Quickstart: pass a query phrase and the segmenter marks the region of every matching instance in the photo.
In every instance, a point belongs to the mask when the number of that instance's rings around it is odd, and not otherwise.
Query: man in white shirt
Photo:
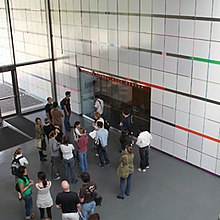
[[[103,114],[104,108],[104,101],[97,95],[93,96],[95,97],[95,101],[94,110],[95,112],[99,112],[101,116]]]
[[[138,168],[138,171],[142,172],[146,172],[146,169],[149,169],[149,151],[150,145],[152,138],[151,134],[147,131],[145,131],[143,127],[140,127],[139,130],[140,132],[138,138],[137,136],[137,140],[136,145],[139,146],[140,164],[140,168]]]

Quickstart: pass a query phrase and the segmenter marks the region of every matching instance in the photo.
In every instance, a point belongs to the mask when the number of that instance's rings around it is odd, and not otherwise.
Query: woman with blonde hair
[[[124,151],[122,151],[121,156],[119,162],[120,162],[117,170],[117,174],[120,178],[120,191],[118,196],[116,197],[119,199],[124,199],[125,193],[128,197],[130,195],[131,183],[131,177],[134,172],[134,154],[132,146],[128,145],[126,145],[126,147]],[[125,186],[127,180],[127,184],[125,188]]]

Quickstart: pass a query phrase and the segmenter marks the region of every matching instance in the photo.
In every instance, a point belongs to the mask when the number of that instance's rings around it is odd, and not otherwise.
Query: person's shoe
[[[146,169],[149,169],[150,167],[151,166],[146,166]]]
[[[117,197],[118,199],[122,199],[123,200],[125,198],[118,195]]]
[[[100,162],[99,164],[99,167],[104,168],[104,164],[103,166]]]
[[[55,180],[55,181],[60,179],[61,177],[60,176],[56,176],[53,180]]]
[[[125,191],[126,196],[130,196],[130,194],[126,192]]]
[[[99,154],[97,153],[94,154],[96,155],[94,156],[99,157]]]
[[[106,166],[110,166],[110,163],[106,163]]]
[[[142,169],[140,168],[137,169],[139,170],[137,171],[142,172]]]
[[[142,172],[146,172],[146,169],[143,169]]]
[[[35,218],[35,215],[37,215],[33,212],[32,211],[30,218],[31,216],[31,219]]]
[[[47,155],[43,155],[43,157],[47,157]]]
[[[43,157],[39,160],[42,161],[47,161],[47,159]]]

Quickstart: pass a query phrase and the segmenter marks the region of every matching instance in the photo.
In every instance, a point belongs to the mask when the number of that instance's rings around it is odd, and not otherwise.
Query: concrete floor
[[[135,172],[132,177],[132,191],[131,195],[123,200],[118,200],[116,196],[118,192],[119,184],[119,179],[116,174],[119,156],[118,150],[120,146],[118,140],[119,134],[115,131],[111,131],[110,136],[109,153],[111,164],[109,167],[102,169],[97,166],[98,160],[94,156],[92,149],[92,142],[89,143],[89,171],[93,179],[97,184],[99,193],[103,196],[103,204],[100,208],[96,208],[96,212],[100,213],[102,220],[118,220],[122,219],[131,220],[142,220],[140,219],[154,220],[217,220],[220,209],[220,183],[219,178],[206,173],[199,169],[177,160],[165,154],[159,152],[152,149],[150,156],[150,170],[144,174],[137,171],[139,159],[138,154],[138,148],[135,149]],[[14,186],[14,178],[10,172],[10,163],[15,147],[10,149],[0,152],[0,182],[1,198],[0,205],[1,209],[0,214],[0,219],[19,220],[24,220],[24,209],[23,202],[18,202]],[[34,146],[33,140],[22,145],[25,155],[29,160],[30,164],[28,167],[30,178],[37,180],[36,173],[40,170],[44,170],[50,178],[50,162],[39,162],[38,153]],[[52,181],[52,188],[51,192],[54,199],[60,190],[60,181]],[[72,121],[80,119],[89,132],[91,129],[91,122],[73,114]],[[53,220],[61,220],[61,212],[54,207],[52,208]],[[81,179],[76,185],[72,185],[72,190],[78,191],[82,183]],[[28,116],[28,118],[33,120],[36,115],[44,117],[44,112],[38,114]],[[33,187],[33,199],[35,204],[36,198],[36,191]],[[35,219],[39,219],[39,213],[36,205],[34,209],[37,214]]]

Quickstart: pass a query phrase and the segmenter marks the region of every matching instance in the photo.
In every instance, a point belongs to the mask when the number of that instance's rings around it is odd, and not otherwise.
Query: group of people
[[[60,180],[60,165],[62,160],[64,165],[64,174],[65,178],[61,183],[63,192],[58,194],[56,198],[56,207],[62,209],[62,219],[79,219],[79,215],[83,219],[100,219],[97,213],[88,218],[89,215],[94,213],[95,204],[94,199],[94,193],[96,190],[96,184],[90,181],[90,175],[88,174],[87,147],[89,138],[84,127],[82,128],[80,122],[76,121],[73,127],[69,122],[71,112],[70,101],[70,97],[71,93],[67,90],[65,98],[60,102],[64,115],[59,109],[57,101],[52,103],[52,98],[48,97],[48,102],[45,108],[47,117],[43,126],[40,117],[35,118],[35,145],[39,151],[40,161],[47,161],[45,151],[48,146],[51,159],[51,175],[53,180]],[[117,174],[120,178],[119,194],[117,196],[118,199],[124,199],[125,195],[129,197],[131,190],[131,179],[134,172],[134,152],[133,145],[135,142],[132,136],[131,126],[132,122],[132,117],[127,111],[123,111],[122,115],[122,119],[119,125],[121,129],[121,135],[119,139],[121,144],[120,151],[121,155],[119,161],[119,165],[117,169]],[[104,106],[103,100],[99,96],[95,96],[94,115],[95,122],[93,123],[94,131],[90,132],[90,136],[94,139],[94,147],[99,158],[99,166],[103,168],[110,165],[110,160],[108,154],[108,143],[109,131],[104,127],[105,122],[103,118]],[[31,187],[35,184],[29,179],[26,166],[28,163],[27,159],[23,157],[21,150],[14,154],[14,158],[19,158],[20,162],[20,166],[15,179],[19,186],[20,192],[18,192],[19,199],[25,200],[26,219],[33,218],[32,209]],[[34,185],[38,191],[37,202],[38,209],[39,207],[41,219],[44,219],[44,213],[46,208],[48,218],[52,219],[51,210],[53,203],[50,193],[51,181],[48,181],[44,172],[40,171],[38,174],[38,183]],[[140,126],[136,144],[139,148],[140,164],[138,171],[145,173],[149,166],[148,158],[150,145],[152,138],[151,134]],[[80,172],[80,176],[84,184],[79,191],[79,193],[75,193],[70,190],[70,182],[74,184],[78,182],[76,171],[76,160],[79,160]],[[65,131],[69,131],[73,130],[73,143],[70,143],[68,136],[63,134],[62,123],[63,116],[64,120]]]

